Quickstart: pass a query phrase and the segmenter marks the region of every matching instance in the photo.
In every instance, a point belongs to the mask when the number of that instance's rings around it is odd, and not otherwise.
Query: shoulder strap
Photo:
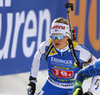
[[[80,63],[76,56],[73,46],[72,41],[71,39],[68,39],[69,45],[70,50],[75,62],[76,62],[77,66],[81,68],[82,68],[80,65]]]
[[[46,61],[49,54],[53,47],[54,47],[53,42],[49,45],[49,46],[45,53],[45,55]]]

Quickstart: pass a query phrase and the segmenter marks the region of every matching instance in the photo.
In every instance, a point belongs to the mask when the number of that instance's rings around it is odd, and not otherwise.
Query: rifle
[[[65,6],[67,9],[68,18],[69,24],[71,35],[71,39],[68,39],[69,45],[70,50],[75,62],[76,63],[78,67],[82,68],[80,65],[80,64],[79,60],[78,60],[76,55],[74,49],[73,45],[72,40],[75,41],[76,41],[76,38],[75,31],[76,30],[72,29],[71,24],[70,13],[70,9],[69,9],[70,7],[72,12],[74,10],[73,5],[72,3],[66,3]]]
[[[71,40],[77,41],[76,40],[76,38],[75,29],[72,29],[71,24],[70,12],[70,8],[69,10],[70,7],[72,12],[74,10],[73,5],[73,3],[65,3],[65,7],[67,8],[67,12],[69,24],[71,35]]]

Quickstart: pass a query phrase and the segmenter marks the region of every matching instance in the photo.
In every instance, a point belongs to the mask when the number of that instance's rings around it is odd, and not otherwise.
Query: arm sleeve
[[[98,74],[96,77],[95,75],[92,79],[90,86],[88,90],[89,92],[94,93],[97,89],[100,83],[97,82],[100,81],[100,76]],[[92,55],[90,60],[88,61],[90,62],[86,62],[84,65],[84,67],[85,67],[97,61],[97,58],[96,57]]]
[[[94,76],[92,79],[90,86],[88,90],[89,92],[93,93],[97,90],[100,83],[99,80],[100,82],[100,75],[96,75],[98,76]],[[83,67],[85,67],[95,62],[96,60],[97,62],[97,58],[96,57],[92,55],[90,60],[88,62],[84,63]]]
[[[79,72],[76,77],[74,86],[74,90],[79,87],[82,87],[83,81],[88,78],[90,77],[84,74],[82,73],[84,72],[80,71]]]
[[[90,87],[92,86],[92,88],[90,89],[89,90],[91,93],[93,93],[93,91],[95,91],[97,87],[98,84],[98,82],[96,83],[97,80],[95,79],[97,78],[100,79],[100,76],[99,75],[100,75],[100,60],[98,60],[92,64],[93,64],[89,65],[87,67],[81,70],[78,74],[77,73],[76,80],[75,80],[75,86],[74,86],[74,90],[76,87],[82,86],[82,84],[85,79],[88,79],[89,77],[94,77],[92,81],[92,83]],[[95,75],[96,77],[94,77]],[[95,85],[95,86],[94,85]],[[92,90],[92,91],[91,91]]]
[[[76,76],[74,88],[75,90],[77,87],[81,87],[83,83],[84,80],[89,78],[93,76],[96,76],[97,74],[96,69],[95,71],[94,65],[90,64],[92,65],[90,65],[83,69],[79,71],[77,75]]]
[[[45,47],[49,45],[51,43],[48,41],[44,41],[44,43],[43,41],[39,47],[39,50],[35,53],[32,64],[30,76],[35,77],[33,78],[37,78],[37,77],[39,70],[41,58],[42,56],[45,52]]]
[[[31,73],[30,73],[32,77],[38,78],[37,77],[38,73],[40,64],[40,59],[42,55],[42,53],[41,55],[39,51],[38,50],[35,54],[32,65],[31,69]]]
[[[91,82],[90,88],[87,90],[92,93],[93,93],[97,90],[99,85],[100,85],[100,75],[98,75],[94,77],[93,78]],[[100,60],[99,58],[98,60]],[[98,65],[97,67],[99,67]],[[97,60],[97,59],[96,58],[96,60]],[[100,64],[99,63],[99,65],[100,65]]]

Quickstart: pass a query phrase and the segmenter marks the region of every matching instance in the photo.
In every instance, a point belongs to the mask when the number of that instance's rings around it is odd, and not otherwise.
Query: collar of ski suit
[[[68,53],[69,49],[68,45],[62,49],[58,49],[54,47],[58,54],[62,56],[66,55]]]

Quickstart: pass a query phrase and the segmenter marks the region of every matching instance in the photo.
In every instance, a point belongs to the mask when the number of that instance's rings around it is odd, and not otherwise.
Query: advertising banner
[[[31,67],[33,59],[35,53],[39,47],[40,44],[45,40],[49,39],[49,36],[51,24],[54,19],[60,17],[67,19],[67,15],[65,5],[66,1],[74,4],[74,11],[71,11],[71,20],[72,26],[76,31],[77,42],[78,42],[86,46],[91,52],[94,55],[98,58],[100,57],[100,17],[100,0],[0,0],[0,75],[14,74],[18,73],[27,72],[31,70]],[[47,68],[47,63],[44,61],[41,65],[40,70],[42,70]]]

